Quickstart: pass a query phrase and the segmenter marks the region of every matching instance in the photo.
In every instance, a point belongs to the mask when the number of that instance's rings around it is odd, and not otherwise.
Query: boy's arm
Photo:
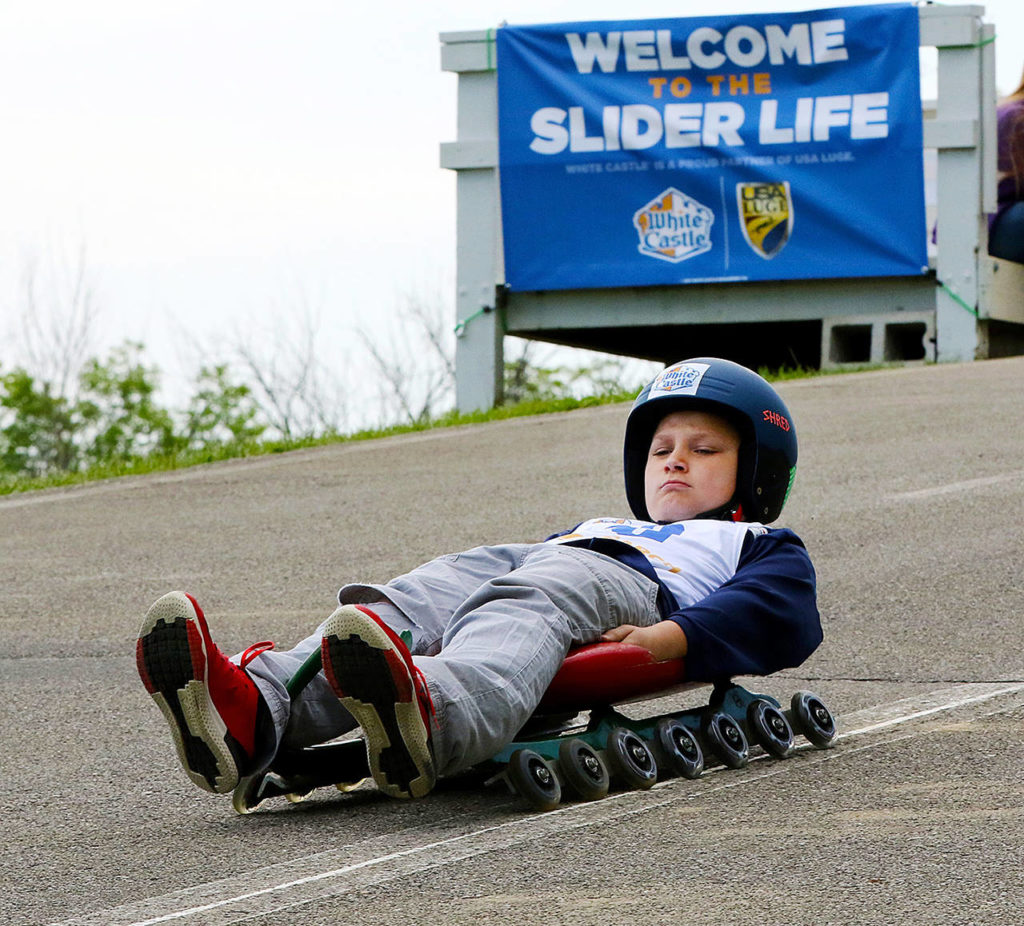
[[[821,642],[822,635],[816,603],[816,585],[813,567],[800,539],[789,530],[782,529],[748,537],[735,576],[697,604],[677,610],[667,619],[647,628],[623,625],[604,634],[601,640],[639,644],[660,660],[687,656],[686,680],[711,681],[736,675],[764,675],[802,663]]]
[[[745,544],[735,576],[697,604],[680,609],[669,617],[683,630],[687,643],[686,678],[695,681],[714,681],[736,675],[767,675],[781,669],[800,665],[821,644],[822,632],[816,600],[816,578],[809,556],[798,536],[788,529],[776,529],[762,535],[751,535]]]

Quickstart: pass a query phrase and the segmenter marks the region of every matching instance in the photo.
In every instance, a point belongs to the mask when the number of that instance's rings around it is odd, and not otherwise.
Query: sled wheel
[[[609,735],[607,754],[611,771],[630,788],[639,790],[648,789],[653,786],[657,778],[657,765],[653,754],[648,746],[635,732],[621,726],[613,728]]]
[[[791,715],[797,729],[816,747],[822,749],[830,747],[838,734],[834,718],[820,698],[808,691],[798,691],[793,696],[791,702]]]
[[[559,769],[564,779],[582,799],[588,801],[602,798],[607,795],[610,783],[608,770],[604,763],[594,750],[583,741],[577,738],[572,738],[561,743],[559,750]]]
[[[657,723],[656,730],[658,741],[669,762],[672,771],[688,779],[696,779],[702,774],[704,767],[703,752],[697,740],[689,729],[679,720],[672,718],[664,718]]]
[[[561,787],[553,769],[546,759],[530,749],[518,749],[510,756],[507,768],[508,780],[518,794],[534,809],[542,811],[553,810],[561,801]]]
[[[252,795],[243,790],[236,788],[232,796],[232,807],[236,814],[241,815],[246,815],[252,813],[259,805],[260,801],[254,801]]]
[[[242,778],[232,793],[232,805],[235,812],[240,815],[246,815],[256,810],[268,796],[276,796],[282,794],[284,782],[280,777],[273,773],[260,773]]]
[[[713,712],[705,721],[704,733],[715,755],[729,768],[737,769],[746,766],[749,758],[749,748],[746,737],[738,724],[727,714],[720,712]]]
[[[788,757],[794,749],[794,736],[792,728],[784,713],[770,702],[759,698],[750,704],[747,714],[748,723],[756,742],[771,756],[781,759]]]

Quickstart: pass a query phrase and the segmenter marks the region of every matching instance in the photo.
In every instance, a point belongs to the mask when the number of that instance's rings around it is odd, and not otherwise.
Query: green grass
[[[899,368],[905,366],[901,361],[891,363],[878,363],[852,364],[829,369],[793,368],[785,368],[774,370],[759,368],[757,372],[769,382],[780,382],[815,377],[842,375],[850,373],[870,372],[890,368]]]
[[[39,477],[0,476],[0,496],[49,488],[82,484],[125,476],[171,471],[224,460],[254,457],[320,446],[383,438],[397,435],[520,417],[562,412],[580,408],[632,401],[638,389],[577,399],[569,398],[527,401],[490,410],[465,414],[452,411],[428,422],[362,430],[351,434],[329,434],[321,437],[218,445],[209,449],[169,455],[154,454],[115,461],[93,466],[80,472],[62,473]],[[784,381],[841,372],[856,372],[881,368],[874,365],[833,371],[821,371],[807,368],[772,370],[761,369],[758,373],[770,381]]]
[[[0,495],[81,484],[125,476],[171,471],[224,460],[254,457],[320,446],[352,442],[519,417],[567,411],[580,408],[630,401],[636,393],[626,392],[574,399],[532,400],[483,412],[464,414],[451,412],[427,422],[361,430],[352,434],[329,434],[320,437],[217,445],[207,449],[167,455],[153,454],[114,461],[92,466],[85,470],[37,477],[0,476]]]

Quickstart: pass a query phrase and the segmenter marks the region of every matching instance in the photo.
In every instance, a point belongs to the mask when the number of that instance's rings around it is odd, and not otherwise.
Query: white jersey
[[[632,547],[644,556],[654,569],[657,576],[672,593],[679,607],[684,608],[699,602],[734,576],[745,540],[749,534],[765,534],[769,529],[760,524],[707,520],[691,520],[665,524],[629,519],[597,518],[584,522],[566,534],[551,538],[546,542],[557,543],[575,543],[596,539],[612,540]]]

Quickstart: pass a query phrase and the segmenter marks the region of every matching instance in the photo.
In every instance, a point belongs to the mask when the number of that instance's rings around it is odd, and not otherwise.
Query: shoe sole
[[[239,780],[239,769],[226,726],[212,701],[206,682],[207,654],[204,638],[190,600],[182,593],[170,593],[157,601],[148,611],[139,634],[136,655],[138,671],[146,688],[162,712],[170,728],[179,759],[189,778],[199,787],[214,793],[225,793],[234,789]]]
[[[343,705],[352,715],[363,730],[371,773],[378,788],[394,798],[421,798],[432,790],[436,779],[429,743],[429,733],[424,723],[414,682],[402,654],[384,630],[371,618],[351,605],[338,609],[325,627],[322,652],[325,675]]]

